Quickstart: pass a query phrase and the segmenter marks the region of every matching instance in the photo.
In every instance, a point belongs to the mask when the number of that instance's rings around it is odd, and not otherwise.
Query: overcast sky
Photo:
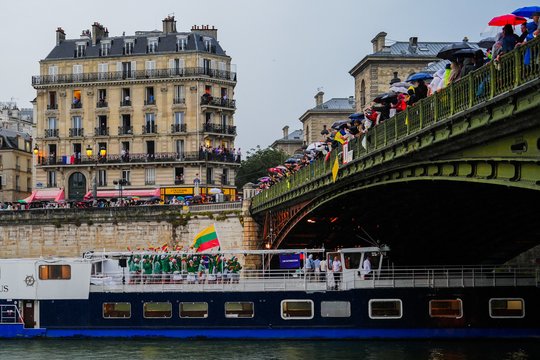
[[[245,151],[257,145],[265,147],[282,136],[282,126],[289,125],[292,131],[301,128],[299,117],[316,103],[313,98],[319,87],[325,92],[325,100],[335,97],[346,97],[354,95],[354,81],[348,72],[359,60],[372,51],[371,39],[380,31],[388,32],[387,39],[405,41],[416,35],[420,41],[460,41],[466,35],[472,41],[477,41],[491,18],[534,3],[523,0],[411,0],[407,1],[387,0],[207,0],[203,1],[165,0],[142,1],[138,0],[92,0],[83,2],[59,0],[4,0],[0,14],[0,42],[1,46],[0,71],[0,101],[15,100],[20,107],[30,107],[36,91],[31,87],[31,76],[39,73],[38,61],[46,56],[55,45],[55,29],[61,25],[69,38],[78,38],[82,29],[90,29],[94,20],[108,27],[111,36],[129,35],[138,30],[162,29],[162,18],[174,13],[178,31],[189,31],[193,25],[214,25],[218,29],[218,41],[237,66],[238,80],[235,95],[237,106],[235,121],[239,131],[235,143]]]

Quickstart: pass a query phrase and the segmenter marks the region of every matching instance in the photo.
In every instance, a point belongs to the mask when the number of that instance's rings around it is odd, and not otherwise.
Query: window
[[[145,92],[145,105],[154,105],[155,103],[154,92],[154,88],[152,87],[146,87]]]
[[[176,171],[174,172],[175,178],[174,183],[175,185],[184,184],[184,168],[180,167],[178,169],[178,167],[174,169]]]
[[[213,168],[209,167],[208,167],[206,173],[207,184],[212,184],[214,183],[213,174]]]
[[[524,318],[525,314],[524,300],[519,298],[492,298],[489,302],[489,307],[490,317],[495,318]]]
[[[71,265],[39,265],[39,280],[67,280],[71,279]]]
[[[81,90],[74,90],[72,96],[72,100],[74,107],[79,107],[81,106],[76,106],[81,104]]]
[[[145,171],[145,184],[148,185],[154,185],[155,183],[155,168],[146,168]]]
[[[50,65],[48,69],[48,74],[51,78],[52,81],[56,81],[58,78],[58,66],[56,65]]]
[[[338,317],[351,317],[351,309],[350,302],[346,301],[321,301],[321,317],[331,317],[329,318]]]
[[[122,170],[122,176],[121,178],[126,180],[128,185],[131,185],[130,174],[130,170]]]
[[[362,78],[360,89],[360,102],[362,110],[365,106],[366,102],[366,93],[365,86],[365,82]]]
[[[437,318],[441,317],[446,318],[461,318],[463,314],[462,313],[462,303],[461,299],[454,299],[450,300],[429,300],[429,311],[430,317]]]
[[[56,171],[48,171],[47,174],[47,187],[55,187],[57,186],[56,181]]]
[[[221,125],[224,131],[225,129],[226,131],[228,120],[228,116],[229,115],[221,113]]]
[[[281,317],[286,320],[291,319],[312,319],[314,311],[314,304],[312,300],[283,300],[281,303]]]
[[[229,169],[225,168],[223,170],[221,179],[222,185],[228,185],[229,179]]]
[[[86,54],[86,42],[77,42],[76,44],[75,57],[77,58],[84,57]]]
[[[48,101],[49,99],[48,105],[48,109],[57,109],[57,96],[56,91],[50,91],[49,94]]]
[[[125,40],[124,49],[124,54],[126,55],[130,55],[133,53],[134,45],[134,39],[127,39],[129,40]]]
[[[73,66],[73,77],[75,81],[79,81],[82,80],[83,72],[83,65],[81,64],[76,64],[74,65]]]
[[[156,62],[153,60],[149,60],[145,62],[145,74],[148,76],[153,76],[155,72],[156,66]]]
[[[107,186],[107,174],[106,170],[99,170],[98,173],[98,186]]]
[[[180,310],[180,318],[208,318],[208,303],[204,302],[181,302],[179,306]]]
[[[254,302],[225,302],[225,318],[254,318]]]
[[[177,46],[177,51],[182,51],[186,49],[187,45],[187,41],[188,39],[186,35],[178,35],[177,37],[177,41],[176,48]]]
[[[360,266],[360,264],[362,253],[347,253],[345,256],[345,264],[344,264],[346,269],[358,269]]]
[[[103,303],[103,318],[131,318],[131,303]]]
[[[98,89],[98,101],[101,103],[106,101],[107,97],[107,90],[105,89]]]
[[[157,52],[158,44],[158,39],[157,37],[155,38],[148,38],[148,43],[147,52],[149,53],[153,53]]]
[[[185,87],[182,85],[176,85],[174,88],[174,104],[185,104]]]
[[[108,56],[110,55],[110,51],[111,45],[110,41],[104,40],[102,40],[100,46],[100,56]]]
[[[379,299],[375,300],[369,300],[369,317],[373,319],[397,319],[402,317],[402,301],[398,299]]]
[[[175,112],[174,115],[174,123],[176,126],[180,126],[184,124],[184,120],[185,114],[184,112]],[[181,129],[175,129],[177,132],[182,131],[184,131]]]
[[[53,130],[53,129],[57,129],[57,119],[54,117],[49,117],[48,120],[48,129]]]
[[[143,309],[143,314],[144,318],[172,318],[172,304],[169,302],[149,302],[144,304]]]

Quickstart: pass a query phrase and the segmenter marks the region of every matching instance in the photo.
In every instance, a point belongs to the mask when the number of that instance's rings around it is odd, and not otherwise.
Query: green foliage
[[[258,145],[256,149],[251,149],[247,154],[247,158],[241,162],[241,166],[237,172],[235,183],[240,190],[247,182],[257,183],[257,179],[267,175],[267,169],[284,163],[283,162],[289,157],[285,152],[271,148],[261,149]]]

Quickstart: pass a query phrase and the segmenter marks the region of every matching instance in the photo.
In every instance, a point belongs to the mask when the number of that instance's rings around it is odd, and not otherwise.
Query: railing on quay
[[[422,100],[416,104],[369,130],[368,136],[367,149],[362,146],[360,141],[354,140],[349,142],[349,150],[353,150],[355,161],[383,148],[396,143],[405,138],[418,133],[435,124],[443,121],[465,110],[478,106],[526,83],[540,78],[540,39],[537,38],[502,56],[498,62],[492,61],[431,96]],[[338,151],[333,150],[329,162],[322,158],[302,169],[253,197],[252,208],[256,208],[286,193],[305,185],[313,180],[329,176]],[[340,168],[345,165],[340,164]]]
[[[242,209],[242,202],[239,201],[235,202],[213,203],[211,204],[189,205],[189,212],[192,213],[202,212],[225,211],[233,211]]]
[[[32,86],[56,84],[85,83],[90,82],[118,81],[135,80],[156,79],[169,78],[203,76],[225,80],[236,81],[236,72],[223,70],[211,69],[203,67],[189,67],[191,68],[173,69],[175,68],[165,69],[158,69],[150,71],[146,70],[123,71],[109,72],[95,72],[79,74],[38,75],[32,77]]]

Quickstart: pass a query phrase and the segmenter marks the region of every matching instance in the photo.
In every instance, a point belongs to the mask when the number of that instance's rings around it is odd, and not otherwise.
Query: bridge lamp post
[[[99,156],[96,156],[94,160],[94,168],[93,181],[92,196],[95,201],[97,198],[97,189],[98,185],[97,176],[97,169],[98,163],[100,158],[105,158],[107,152],[105,148],[103,146],[99,151]],[[92,148],[89,144],[86,149],[86,154],[89,159],[91,159],[93,155],[93,150]]]
[[[126,184],[127,186],[127,180],[122,178],[123,179],[114,180],[113,183],[114,185],[118,186],[120,197],[120,204],[122,204],[123,194],[123,189]]]

